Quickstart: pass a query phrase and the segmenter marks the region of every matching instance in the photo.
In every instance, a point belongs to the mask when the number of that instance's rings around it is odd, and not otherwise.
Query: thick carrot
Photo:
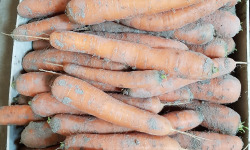
[[[64,65],[62,64],[72,63],[83,66],[101,69],[114,70],[125,70],[129,67],[123,64],[110,61],[105,59],[101,59],[85,54],[73,52],[62,51],[55,49],[48,49],[50,50],[45,50],[35,51],[28,53],[23,59],[23,63],[22,63],[24,70],[28,72],[33,71],[37,71],[40,69],[50,70],[55,71],[63,71],[63,67],[58,66],[54,64]]]
[[[4,106],[0,107],[0,125],[25,125],[29,123],[30,121],[34,121],[43,120],[43,118],[33,113],[33,112],[30,106],[26,105],[17,105],[13,106]]]
[[[53,32],[50,37],[50,42],[52,46],[61,50],[72,51],[87,53],[94,55],[106,58],[116,62],[124,63],[136,68],[140,69],[163,70],[166,74],[173,75],[178,77],[194,79],[205,79],[210,78],[213,73],[213,67],[214,63],[211,59],[201,54],[190,51],[184,51],[173,49],[163,49],[155,51],[154,49],[142,44],[133,43],[111,39],[109,39],[94,35],[66,31],[64,32]],[[175,62],[179,59],[178,63]],[[188,61],[191,59],[193,61]],[[188,60],[185,58],[189,58]]]
[[[99,1],[77,0],[71,0],[68,4],[66,8],[66,12],[70,20],[71,20],[80,24],[87,25],[96,24],[107,21],[110,21],[122,19],[137,15],[144,14],[153,14],[174,9],[182,8],[199,2],[202,0],[177,0],[173,1],[169,0],[160,0],[155,1],[149,0],[144,0],[143,2],[139,1],[128,1],[124,0],[120,1],[105,0]]]
[[[214,12],[221,7],[227,4],[230,0],[203,0],[203,1],[197,4],[181,9],[180,9],[173,11],[167,11],[162,13],[151,15],[138,16],[130,19],[122,20],[121,21],[122,24],[142,30],[149,31],[165,31],[174,30],[183,27],[188,24],[196,21],[203,17],[208,15]]]
[[[185,43],[190,44],[202,45],[207,43],[214,39],[214,29],[213,25],[208,23],[207,24],[203,24],[198,22],[196,23],[192,23],[185,26],[179,29],[175,30],[174,35],[175,38],[182,41],[185,41]]]
[[[222,134],[210,132],[203,132],[191,131],[190,133],[203,138],[208,139],[206,140],[198,140],[186,135],[181,134],[177,134],[172,136],[171,137],[180,143],[181,147],[184,148],[192,150],[242,150],[243,146],[243,144],[242,139],[237,136],[224,135]]]
[[[31,107],[34,113],[41,116],[46,117],[52,116],[56,114],[73,114],[80,115],[87,114],[83,112],[76,109],[70,107],[60,102],[51,95],[51,93],[43,93],[37,95],[33,98],[31,103]]]
[[[38,41],[34,41],[32,42],[32,46],[33,50],[38,50],[51,49],[52,47],[48,41],[44,40],[36,40]]]
[[[223,40],[227,43],[228,49],[228,55],[232,54],[236,49],[235,50],[236,44],[233,39],[234,38],[223,38]]]
[[[65,14],[61,15],[60,15],[42,20],[33,22],[26,24],[20,26],[13,30],[13,37],[15,40],[22,41],[35,41],[40,39],[34,37],[40,37],[44,38],[49,37],[50,34],[55,31],[70,30],[76,29],[81,27],[81,25],[71,23]]]
[[[46,92],[50,91],[51,87],[50,86],[54,80],[54,79],[58,76],[53,74],[41,72],[31,72],[29,73],[21,74],[16,80],[16,84],[15,82],[17,92],[25,96],[30,96],[32,97],[36,95],[37,94]]]
[[[67,64],[63,66],[64,71],[68,74],[82,79],[86,79],[104,83],[107,84],[117,87],[124,88],[145,88],[155,86],[160,86],[162,82],[166,75],[161,71],[152,70],[138,71],[125,72],[119,71],[111,71],[107,70],[90,68],[77,65],[73,64]]]
[[[67,4],[70,0],[41,0],[24,0],[20,2],[17,8],[18,14],[23,17],[28,18],[35,18],[44,17],[46,16],[55,14],[64,12]]]
[[[210,80],[206,80],[197,82],[186,86],[185,87],[172,92],[170,92],[160,96],[159,97],[161,101],[170,102],[179,100],[190,99],[195,99],[207,101],[214,103],[218,103],[225,104],[236,102],[240,96],[241,90],[241,85],[240,81],[236,78],[230,75],[225,75]],[[181,94],[184,93],[189,93],[187,92],[191,92],[190,97],[187,98],[187,95]]]
[[[107,150],[111,149],[120,150],[126,150],[130,149],[137,150],[149,150],[156,149],[177,150],[185,150],[180,147],[179,143],[167,136],[154,136],[141,133],[129,133],[127,134],[108,134],[104,135],[98,134],[82,134],[70,136],[67,137],[65,141],[65,149],[67,150],[71,147],[74,148],[81,148],[79,147],[86,148],[103,149]]]
[[[147,88],[126,89],[122,92],[126,95],[128,95],[134,97],[144,98],[162,95],[163,94],[176,90],[189,84],[197,82],[199,80],[194,80],[171,77],[171,76],[163,80],[162,86]],[[229,58],[216,58],[212,60],[214,63],[216,68],[218,68],[218,70],[216,70],[215,68],[214,73],[211,78],[214,78],[223,75],[227,74],[234,70],[236,66],[236,62],[233,59]]]
[[[55,133],[53,133],[49,125],[46,121],[42,122],[30,122],[28,126],[22,131],[21,136],[21,143],[28,147],[33,148],[44,148],[55,145],[59,144],[59,142],[62,142],[65,138],[65,137]]]
[[[71,107],[76,108],[89,114],[114,124],[117,125],[133,129],[137,131],[144,132],[149,134],[158,135],[164,135],[171,134],[174,130],[171,125],[169,121],[165,118],[156,114],[151,113],[137,108],[129,105],[117,100],[105,93],[83,81],[76,78],[71,77],[63,75],[57,78],[54,82],[52,88],[52,93],[58,100],[67,105]]]
[[[29,101],[33,98],[32,97],[21,95],[16,96],[18,97],[13,98],[13,103],[19,105],[28,105]]]
[[[241,30],[241,26],[240,19],[235,15],[227,11],[219,10],[217,10],[217,11],[210,15],[206,16],[202,18],[202,21],[206,23],[212,23],[216,31],[216,35],[220,37],[224,37],[228,38],[233,37]]]

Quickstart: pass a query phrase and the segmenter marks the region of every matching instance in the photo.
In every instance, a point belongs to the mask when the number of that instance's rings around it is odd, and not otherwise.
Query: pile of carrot
[[[241,29],[240,20],[232,11],[238,0],[159,0],[155,1],[149,0],[142,1],[122,0],[117,1],[111,0],[94,1],[84,0],[24,0],[17,6],[18,14],[23,17],[30,18],[40,18],[35,21],[20,26],[14,29],[12,36],[17,41],[33,41],[33,50],[24,56],[22,64],[26,73],[20,75],[13,84],[20,95],[14,99],[13,106],[4,106],[0,108],[0,125],[11,125],[26,126],[21,134],[21,144],[28,148],[41,149],[50,149],[59,148],[69,150],[81,149],[92,150],[139,150],[143,149],[186,150],[241,150],[243,146],[242,139],[235,135],[244,128],[239,114],[231,108],[225,105],[233,103],[239,99],[241,91],[241,82],[230,74],[235,68],[238,62],[228,57],[235,49],[235,43],[233,38]],[[200,132],[201,126],[208,130]]]

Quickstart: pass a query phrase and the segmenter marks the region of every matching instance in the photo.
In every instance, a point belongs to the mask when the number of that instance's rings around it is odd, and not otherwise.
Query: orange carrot
[[[33,97],[34,96],[37,94],[46,92],[50,91],[51,87],[50,86],[54,80],[54,79],[58,76],[53,74],[41,72],[29,72],[31,73],[27,73],[20,75],[16,80],[16,84],[15,82],[17,92],[25,96],[29,96]]]
[[[38,50],[51,49],[52,47],[48,41],[42,40],[36,40],[38,41],[34,41],[33,40],[32,45],[33,50]]]
[[[156,114],[151,113],[137,108],[129,105],[117,100],[105,93],[83,81],[76,78],[71,77],[63,75],[57,78],[54,82],[52,88],[52,93],[58,100],[67,105],[71,107],[76,108],[89,114],[114,124],[125,127],[130,128],[137,131],[144,132],[149,134],[158,135],[165,135],[170,134],[175,131],[172,127],[169,121],[165,118]]]
[[[84,81],[101,90],[107,92],[120,92],[123,90],[120,88],[116,87],[106,84],[99,82],[89,80],[85,79],[81,79]]]
[[[42,20],[33,22],[26,24],[20,26],[16,28],[13,32],[13,37],[15,40],[22,41],[34,41],[39,40],[40,37],[43,38],[45,38],[49,37],[50,34],[55,31],[67,30],[71,30],[76,29],[81,27],[81,25],[71,23],[65,14],[61,15],[60,15]],[[38,37],[39,37],[39,38],[35,38]]]
[[[29,123],[30,121],[34,121],[43,120],[43,118],[33,113],[31,107],[27,105],[16,105],[14,106],[4,106],[0,107],[0,125],[25,125]]]
[[[227,38],[234,37],[241,29],[240,19],[235,15],[227,11],[219,10],[217,10],[217,11],[210,15],[206,16],[203,19],[202,17],[202,21],[206,23],[212,23],[216,31],[216,35],[220,37],[225,37]]]
[[[73,114],[80,115],[87,114],[83,112],[76,109],[70,107],[60,102],[51,95],[51,93],[43,93],[37,95],[33,98],[31,103],[31,107],[34,113],[44,117],[47,117],[52,116],[56,114]]]
[[[21,95],[19,95],[14,98],[13,99],[13,103],[19,105],[28,105],[28,103],[32,98],[32,97]]]
[[[62,142],[65,138],[65,137],[55,133],[53,133],[50,127],[47,122],[43,121],[45,122],[30,122],[28,126],[22,131],[21,136],[21,143],[28,147],[33,148],[44,148],[55,145],[59,144],[59,142]]]
[[[114,70],[125,70],[129,67],[128,66],[118,63],[106,60],[107,59],[100,59],[96,57],[93,57],[89,55],[80,53],[62,51],[54,49],[48,49],[50,50],[46,50],[34,51],[29,53],[23,58],[23,62],[22,64],[24,69],[28,72],[33,71],[37,71],[40,69],[50,70],[55,71],[63,71],[63,68],[54,64],[64,65],[62,64],[73,63],[79,65],[95,68],[101,69]]]
[[[82,33],[78,33],[68,31],[64,32],[53,32],[50,37],[50,42],[52,46],[61,50],[82,52],[92,54],[109,59],[116,62],[124,63],[136,68],[140,69],[163,70],[166,74],[173,75],[178,77],[194,79],[205,79],[210,78],[213,73],[213,67],[214,63],[211,59],[201,54],[190,51],[184,51],[172,49],[162,49],[155,51],[151,48],[142,44],[133,43],[100,37],[95,35],[91,35]],[[179,59],[178,63],[175,62]],[[191,59],[193,61],[188,61]],[[185,58],[189,58],[188,60]]]
[[[67,137],[65,141],[65,149],[68,150],[72,147],[73,148],[78,148],[82,147],[83,148],[106,149],[125,150],[123,149],[129,150],[127,149],[140,150],[164,149],[169,150],[185,150],[180,147],[179,143],[167,136],[154,136],[141,133],[129,133],[127,134],[109,134],[105,135],[97,134],[82,134],[70,136]]]
[[[214,12],[221,7],[227,4],[230,0],[219,0],[221,1],[215,0],[203,0],[203,1],[197,4],[184,8],[173,11],[167,11],[162,13],[151,15],[138,16],[130,19],[122,20],[121,21],[122,24],[142,30],[149,31],[163,31],[174,30],[183,27],[188,24],[196,21],[205,16],[210,14]]]
[[[203,138],[208,139],[206,140],[198,140],[186,135],[181,134],[177,134],[172,136],[170,136],[174,139],[179,142],[182,148],[190,149],[195,150],[238,150],[242,150],[243,146],[243,144],[242,139],[241,139],[237,136],[233,136],[220,134],[211,132],[202,132],[192,131],[190,133]]]
[[[52,0],[54,1],[48,0],[44,0],[40,1],[34,0],[24,0],[20,2],[17,8],[18,14],[23,17],[28,18],[37,18],[46,16],[55,14],[64,12],[67,4],[70,0]]]
[[[96,24],[107,21],[110,21],[122,19],[142,14],[153,14],[174,9],[182,8],[199,2],[202,0],[177,0],[173,1],[169,0],[154,1],[146,0],[148,1],[143,1],[143,3],[139,1],[117,1],[105,0],[99,1],[77,0],[71,0],[68,4],[66,8],[66,14],[68,15],[69,19],[80,24],[87,25]],[[95,12],[94,14],[92,13]]]
[[[236,45],[233,39],[234,38],[223,38],[223,40],[227,43],[228,47],[228,55],[232,54],[236,49],[235,50]]]

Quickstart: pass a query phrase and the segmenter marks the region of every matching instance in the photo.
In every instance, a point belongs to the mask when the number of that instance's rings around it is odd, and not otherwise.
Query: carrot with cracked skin
[[[68,74],[74,76],[78,78],[91,80],[104,83],[110,85],[117,87],[124,88],[145,88],[155,86],[160,86],[162,82],[166,75],[161,71],[154,70],[136,71],[127,72],[117,71],[111,71],[107,70],[90,68],[77,65],[73,64],[67,64],[63,66],[63,70]]]
[[[20,41],[34,41],[38,40],[42,38],[48,38],[51,33],[55,31],[71,30],[76,29],[82,27],[82,26],[77,24],[71,23],[65,14],[63,14],[61,15],[55,16],[53,17],[38,21],[33,22],[26,24],[20,26],[15,29],[14,30],[12,35],[13,39]]]
[[[142,14],[153,14],[174,9],[182,8],[199,2],[203,0],[174,0],[176,1],[168,0],[160,0],[129,1],[123,0],[119,1],[105,0],[99,1],[77,0],[71,0],[68,4],[66,8],[66,14],[68,15],[69,19],[79,24],[88,25],[101,23],[107,21],[112,21],[126,18]],[[92,13],[95,12],[94,14]]]
[[[185,51],[173,49],[160,49],[154,50],[154,49],[142,44],[133,43],[111,39],[109,39],[94,35],[67,31],[63,32],[53,32],[50,37],[50,42],[52,46],[61,50],[78,52],[87,53],[109,59],[113,61],[127,64],[131,66],[139,69],[158,70],[163,70],[167,74],[172,75],[177,77],[193,79],[204,79],[211,78],[213,71],[214,64],[211,59],[201,54],[190,51]],[[178,63],[175,62],[179,59]],[[196,62],[194,66],[193,62]],[[189,58],[188,60],[185,58]],[[191,59],[192,61],[188,61]]]
[[[190,149],[195,150],[230,150],[242,150],[243,146],[243,142],[241,138],[237,136],[233,136],[222,134],[210,132],[204,132],[192,131],[188,133],[198,136],[209,140],[198,140],[188,136],[180,134],[177,134],[170,137],[172,138],[179,142],[182,148]]]
[[[51,90],[51,87],[52,83],[54,80],[58,75],[42,72],[31,72],[29,73],[22,74],[16,79],[15,83],[15,87],[18,93],[19,93],[25,96],[30,96],[32,97],[36,95],[37,94],[47,92]]]
[[[227,4],[231,1],[229,0],[219,0],[221,1],[215,0],[203,0],[203,1],[197,4],[195,4],[185,8],[174,10],[176,11],[167,11],[162,13],[151,15],[147,15],[139,16],[129,19],[121,20],[120,22],[125,25],[141,30],[150,31],[165,31],[174,30],[183,27],[188,24],[196,21],[203,17],[208,15],[214,12],[218,9]]]
[[[39,50],[50,49],[54,48],[50,45],[49,41],[43,40],[36,40],[38,41],[34,41],[33,40],[32,45],[33,50]]]
[[[37,71],[40,69],[42,69],[54,71],[63,71],[63,70],[62,66],[57,66],[59,65],[68,64],[66,63],[71,63],[83,66],[94,68],[110,70],[124,70],[128,69],[128,66],[120,63],[110,61],[105,59],[101,59],[97,57],[94,57],[90,55],[74,52],[61,51],[61,50],[54,49],[50,49],[48,50],[44,50],[29,52],[23,59],[22,65],[25,71],[29,72],[32,71]]]
[[[158,96],[162,102],[166,101],[165,102],[181,100],[188,99],[188,100],[192,99],[196,99],[200,100],[207,101],[214,103],[227,104],[232,103],[237,101],[240,96],[241,90],[241,85],[240,81],[236,78],[230,75],[225,75],[210,80],[206,80],[197,82],[186,86],[182,88],[175,91],[164,94],[165,95]],[[186,97],[188,96],[182,93],[187,93],[190,92],[190,97]]]
[[[31,121],[36,121],[43,120],[43,118],[39,116],[34,113],[29,105],[15,105],[13,106],[4,106],[0,107],[0,125],[25,125],[29,123]]]
[[[125,89],[123,90],[123,94],[128,95],[134,97],[145,98],[150,97],[157,96],[173,91],[192,83],[199,81],[200,80],[195,80],[185,79],[173,77],[170,76],[163,80],[162,85],[162,86],[153,87],[149,88],[135,88]],[[213,74],[211,78],[214,78],[223,75],[228,74],[234,70],[236,66],[236,62],[233,59],[229,58],[214,58],[213,61],[215,65],[215,69]]]
[[[63,76],[57,77],[52,86],[52,93],[54,97],[63,103],[69,106],[80,110],[104,120],[117,125],[133,129],[134,130],[154,135],[165,135],[170,134],[176,131],[172,127],[169,121],[165,118],[156,114],[151,113],[129,105],[119,101],[98,89],[79,79],[63,75]],[[136,117],[138,115],[139,119]]]
[[[21,143],[28,147],[33,148],[45,148],[51,146],[56,145],[63,141],[65,138],[65,137],[56,133],[53,133],[49,125],[46,121],[42,121],[44,122],[30,122],[28,126],[25,127],[21,134]]]

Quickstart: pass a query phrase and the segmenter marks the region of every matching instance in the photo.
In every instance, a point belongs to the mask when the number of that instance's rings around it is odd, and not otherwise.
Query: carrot
[[[107,92],[120,92],[123,90],[120,88],[116,87],[106,84],[99,82],[89,80],[83,79],[82,80],[84,81],[101,90]]]
[[[61,13],[65,11],[67,3],[71,0],[52,0],[54,1],[48,0],[44,0],[40,1],[34,0],[24,0],[20,2],[17,8],[18,14],[23,17],[28,18],[35,18],[44,17],[49,15],[53,15],[59,13]]]
[[[0,107],[0,125],[25,125],[29,123],[30,121],[34,121],[43,120],[43,118],[33,113],[31,107],[27,105],[16,105],[14,106],[4,106]]]
[[[188,47],[184,44],[183,43],[176,40],[161,38],[163,37],[159,37],[146,34],[130,33],[117,33],[99,32],[89,32],[87,33],[93,34],[104,37],[113,39],[126,41],[138,43],[147,45],[153,48],[174,48],[180,50],[188,50]]]
[[[227,57],[229,49],[227,42],[223,41],[225,40],[220,38],[215,38],[215,39],[208,43],[204,45],[188,45],[189,49],[193,50],[194,51],[199,52],[211,58],[214,58]]]
[[[28,72],[33,71],[37,71],[40,69],[50,70],[55,71],[63,71],[63,68],[54,64],[64,65],[62,64],[73,63],[79,65],[95,68],[101,69],[114,70],[124,70],[128,69],[128,66],[118,63],[114,62],[104,59],[100,59],[96,57],[93,57],[89,55],[80,53],[72,52],[61,51],[56,49],[48,49],[50,50],[45,50],[35,51],[28,53],[23,59],[23,63],[22,63],[24,70]]]
[[[223,40],[227,43],[228,47],[228,55],[232,54],[236,49],[235,50],[236,45],[233,39],[234,38],[223,38]]]
[[[78,33],[67,31],[65,32],[53,32],[50,37],[50,42],[52,46],[61,50],[82,52],[92,54],[109,59],[116,62],[124,63],[136,68],[140,69],[163,70],[166,74],[173,75],[178,77],[194,79],[205,79],[211,77],[214,64],[212,60],[205,56],[198,53],[193,52],[189,51],[184,51],[172,49],[163,49],[154,51],[154,49],[147,46],[141,44],[133,43],[100,37],[95,35],[91,35],[82,33]],[[176,60],[179,60],[179,63],[176,63]],[[188,60],[183,58],[190,58]],[[191,58],[193,61],[189,61]],[[194,66],[193,62],[196,62]]]
[[[156,149],[177,150],[185,150],[180,147],[180,146],[178,142],[174,140],[167,136],[154,136],[141,133],[130,133],[126,134],[109,134],[105,135],[97,134],[80,134],[76,135],[68,136],[65,141],[65,149],[67,150],[72,147],[73,148],[78,148],[82,147],[83,148],[106,149],[125,150],[123,149],[143,150],[141,149],[148,150]]]
[[[48,41],[42,40],[36,40],[38,41],[34,41],[33,40],[32,45],[33,50],[38,50],[51,49],[52,47]]]
[[[230,0],[219,0],[221,1],[215,0],[203,0],[203,1],[197,4],[192,5],[188,7],[180,9],[173,11],[168,11],[161,13],[152,15],[148,15],[138,16],[130,19],[122,20],[121,21],[122,24],[138,29],[148,31],[165,31],[174,30],[183,27],[188,24],[197,21],[201,18],[210,14],[214,12],[221,7],[227,4]]]
[[[26,24],[20,26],[13,30],[13,37],[15,40],[22,41],[35,41],[40,39],[40,38],[44,38],[49,37],[50,34],[55,31],[67,30],[71,30],[76,29],[82,27],[82,26],[77,24],[71,23],[65,14],[61,15],[60,15],[42,20],[33,22]],[[38,37],[40,37],[39,38],[35,38]]]
[[[186,86],[185,87],[172,92],[167,93],[158,97],[161,99],[159,100],[169,102],[186,99],[195,99],[207,101],[214,103],[218,103],[225,104],[236,102],[240,96],[241,90],[241,85],[240,81],[236,78],[230,75],[225,75],[210,80],[206,80],[197,82]],[[191,92],[190,97],[185,97],[188,96],[181,93],[185,93],[189,93],[187,92]]]
[[[217,11],[210,15],[206,16],[202,18],[202,21],[206,23],[212,23],[216,31],[216,35],[220,37],[224,37],[228,38],[233,37],[241,30],[241,26],[240,19],[235,15],[227,11],[217,10]]]
[[[232,109],[228,107],[222,105],[211,103],[205,102],[193,101],[193,102],[184,106],[186,108],[193,109],[199,112],[204,115],[204,120],[201,125],[211,130],[225,134],[231,135],[235,135],[237,133],[241,122],[240,115]]]
[[[162,95],[163,94],[176,90],[189,84],[197,82],[199,80],[194,80],[171,77],[171,76],[163,80],[162,85],[160,86],[148,88],[135,88],[125,89],[123,90],[123,94],[128,95],[134,97],[144,98]],[[211,78],[214,78],[223,75],[227,74],[234,70],[236,66],[236,62],[233,59],[229,58],[214,58],[213,61],[215,65],[215,68],[218,68],[218,70],[215,69],[213,74]]]
[[[86,79],[104,83],[107,84],[117,87],[124,88],[144,88],[154,86],[160,86],[165,76],[164,72],[160,71],[153,70],[137,71],[126,72],[118,71],[113,71],[98,69],[83,67],[78,65],[72,64],[67,64],[63,66],[64,71],[68,74],[82,79]]]
[[[21,136],[21,143],[28,147],[33,148],[44,148],[55,145],[59,144],[59,142],[62,142],[65,138],[65,137],[55,133],[53,133],[50,127],[47,122],[43,121],[44,122],[30,122],[28,126],[22,131]]]
[[[165,118],[156,114],[151,113],[137,108],[124,103],[113,98],[105,93],[83,81],[76,78],[71,77],[63,75],[63,76],[57,77],[52,86],[52,94],[60,101],[65,104],[69,106],[80,110],[104,120],[117,125],[133,129],[134,130],[150,134],[157,135],[165,135],[170,134],[175,131],[172,127],[169,121]]]
[[[25,96],[30,96],[32,97],[36,95],[37,94],[47,92],[51,90],[50,86],[54,80],[54,79],[58,76],[53,74],[41,72],[31,72],[29,73],[21,74],[16,80],[16,84],[15,82],[17,92]]]
[[[154,1],[147,0],[142,3],[139,1],[113,1],[109,0],[99,1],[77,0],[71,0],[68,4],[66,8],[66,14],[68,15],[69,19],[77,23],[85,25],[97,24],[102,22],[122,19],[142,14],[153,14],[174,9],[182,8],[199,2],[202,0],[180,0],[172,1],[168,0]],[[92,13],[95,12],[94,14]]]
[[[197,150],[230,150],[242,150],[243,146],[243,144],[242,139],[241,139],[237,136],[233,136],[220,134],[211,132],[203,132],[191,131],[190,133],[203,138],[208,139],[209,140],[198,140],[188,136],[180,134],[178,134],[171,136],[174,139],[180,143],[181,147],[188,149]]]
[[[73,114],[80,115],[87,114],[83,112],[76,109],[70,107],[60,102],[51,95],[51,93],[43,93],[37,95],[33,98],[31,103],[31,107],[34,113],[43,117],[47,117],[52,116],[56,114]]]
[[[242,1],[240,0],[230,0],[230,4],[229,2],[228,7],[232,7],[236,5],[238,3]]]
[[[184,41],[186,42],[184,43],[191,44],[202,45],[207,43],[214,39],[214,29],[213,25],[208,23],[207,24],[203,24],[198,22],[196,23],[192,23],[185,26],[181,28],[176,30],[174,33],[174,37],[179,40]]]
[[[28,103],[32,98],[32,97],[21,95],[19,95],[14,98],[13,99],[13,103],[19,105],[28,105]]]

